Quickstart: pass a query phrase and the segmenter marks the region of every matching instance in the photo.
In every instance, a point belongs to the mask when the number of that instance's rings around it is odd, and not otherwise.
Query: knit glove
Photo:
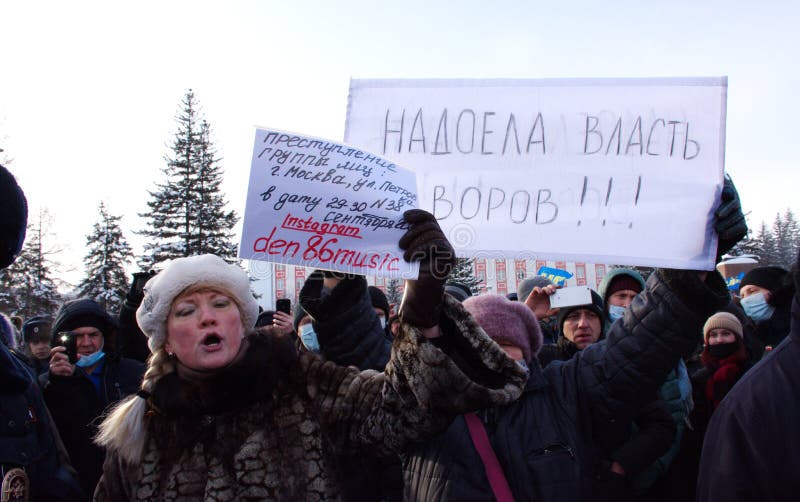
[[[737,191],[733,182],[730,177],[726,174],[721,197],[721,202],[715,213],[714,229],[718,234],[717,261],[719,261],[723,255],[729,251],[743,238],[747,235],[747,226]]]
[[[402,320],[421,329],[433,327],[439,323],[444,293],[444,285],[456,262],[455,252],[433,215],[425,210],[413,209],[404,213],[404,219],[409,224],[409,228],[399,241],[399,246],[404,252],[404,259],[409,262],[416,260],[420,262],[419,276],[417,280],[406,280],[404,295],[399,311]]]

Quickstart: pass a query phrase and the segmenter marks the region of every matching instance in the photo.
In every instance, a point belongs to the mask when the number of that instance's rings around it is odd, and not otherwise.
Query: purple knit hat
[[[519,347],[522,351],[526,362],[530,363],[532,359],[536,357],[542,345],[542,332],[534,313],[524,303],[512,301],[501,295],[489,294],[470,297],[463,302],[463,306],[474,318],[491,339],[497,342],[504,341]]]

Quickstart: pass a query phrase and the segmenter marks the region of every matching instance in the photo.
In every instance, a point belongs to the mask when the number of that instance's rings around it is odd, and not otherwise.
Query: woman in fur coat
[[[95,500],[337,500],[341,498],[340,484],[334,473],[334,454],[366,451],[389,454],[445,428],[455,416],[472,409],[507,404],[520,396],[526,373],[480,330],[462,319],[468,317],[457,302],[443,296],[444,280],[456,258],[432,214],[414,209],[403,215],[410,227],[399,243],[407,258],[421,259],[419,280],[407,282],[401,313],[404,326],[394,343],[392,357],[384,372],[364,371],[338,366],[310,353],[297,354],[292,336],[280,336],[268,329],[252,333],[258,311],[245,272],[212,254],[178,259],[148,283],[136,317],[152,352],[140,392],[120,404],[103,423],[97,441],[108,449],[104,472],[95,492]]]

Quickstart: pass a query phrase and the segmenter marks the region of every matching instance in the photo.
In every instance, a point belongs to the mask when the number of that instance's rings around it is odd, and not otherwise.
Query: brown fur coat
[[[394,344],[392,358],[384,373],[341,367],[309,354],[296,355],[293,340],[260,332],[249,336],[247,353],[231,367],[209,379],[190,381],[173,373],[158,381],[150,403],[145,452],[140,464],[126,464],[115,452],[110,450],[94,498],[99,501],[138,500],[339,500],[340,490],[334,457],[340,453],[386,454],[399,451],[409,442],[424,439],[444,429],[456,415],[471,410],[509,403],[518,397],[525,383],[525,373],[492,342],[457,302],[448,299],[444,310],[442,351],[411,326],[405,326]]]

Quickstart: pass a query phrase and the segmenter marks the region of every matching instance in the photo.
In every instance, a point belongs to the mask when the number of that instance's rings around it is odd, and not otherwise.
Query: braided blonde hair
[[[138,464],[141,460],[147,438],[145,414],[148,410],[147,401],[138,394],[134,394],[119,402],[110,412],[100,425],[94,442],[107,450],[116,452],[122,459],[132,464]],[[176,365],[174,361],[167,353],[163,344],[151,354],[148,360],[148,366],[143,378],[141,389],[148,395],[154,391],[156,382],[164,376],[176,371]],[[239,310],[244,329],[249,328],[246,324],[240,299],[227,288],[219,285],[200,282],[187,287],[172,299],[172,305],[180,297],[200,292],[212,291],[221,293],[233,300]]]
[[[95,438],[95,443],[102,447],[115,452],[126,461],[133,464],[137,464],[141,461],[146,441],[146,427],[145,414],[148,410],[147,401],[137,394],[133,394],[117,404],[99,426],[98,434]],[[147,393],[152,393],[158,380],[176,370],[175,364],[162,346],[148,358],[148,366],[143,378],[141,389]]]

